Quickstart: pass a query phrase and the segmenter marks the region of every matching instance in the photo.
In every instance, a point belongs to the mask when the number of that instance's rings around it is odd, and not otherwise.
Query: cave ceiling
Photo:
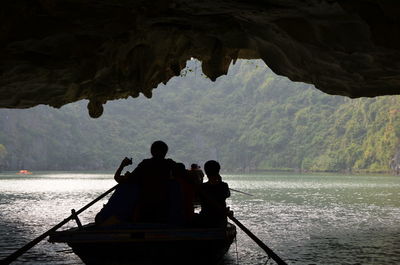
[[[106,101],[137,96],[141,93],[150,98],[154,88],[178,75],[191,57],[201,60],[203,73],[213,80],[227,73],[230,64],[238,59],[261,59],[277,74],[286,76],[292,80],[313,84],[325,93],[356,97],[400,94],[400,0],[344,0],[340,1],[306,0],[245,0],[239,1],[217,0],[156,1],[110,0],[2,0],[0,12],[0,108],[27,108],[42,104],[58,107],[83,99],[88,99],[89,114],[93,117],[101,116]]]

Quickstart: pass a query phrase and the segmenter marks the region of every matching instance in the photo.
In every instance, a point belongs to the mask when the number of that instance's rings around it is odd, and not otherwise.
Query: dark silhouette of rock
[[[317,88],[327,93],[354,97],[399,94],[400,90],[400,2],[385,0],[329,0],[315,1],[311,0],[230,1],[211,0],[199,1],[128,1],[18,0],[6,0],[1,3],[0,22],[0,107],[11,108],[26,108],[41,104],[57,107],[82,99],[90,100],[88,107],[91,117],[98,117],[103,113],[102,105],[111,100],[137,96],[141,93],[150,98],[155,87],[160,83],[165,83],[174,76],[179,75],[187,60],[193,57],[202,61],[202,70],[212,80],[227,73],[230,64],[239,58],[248,59],[262,58],[275,73],[287,76],[292,80],[315,84]]]

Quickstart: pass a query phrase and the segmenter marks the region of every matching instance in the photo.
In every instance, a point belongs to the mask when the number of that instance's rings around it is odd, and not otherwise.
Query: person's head
[[[168,151],[168,147],[166,143],[162,141],[158,140],[160,141],[155,141],[151,146],[151,153],[154,158],[165,158],[166,155]]]
[[[191,164],[191,168],[192,170],[199,169],[200,169],[200,166],[199,165],[194,163],[195,164]]]
[[[219,176],[220,169],[220,165],[217,161],[213,160],[208,160],[204,165],[204,169],[206,174],[208,178],[216,176]]]

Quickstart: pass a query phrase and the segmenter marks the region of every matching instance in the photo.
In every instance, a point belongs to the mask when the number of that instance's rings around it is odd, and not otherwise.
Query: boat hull
[[[58,232],[51,236],[49,242],[63,242],[68,244],[84,263],[89,265],[110,264],[215,264],[219,263],[224,255],[228,250],[233,241],[236,236],[236,227],[230,223],[225,229],[145,229],[101,230],[78,230],[76,229]]]

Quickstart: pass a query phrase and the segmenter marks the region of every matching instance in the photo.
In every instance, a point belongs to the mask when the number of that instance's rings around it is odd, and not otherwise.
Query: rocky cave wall
[[[202,61],[202,71],[212,80],[227,73],[230,64],[239,58],[248,59],[260,58],[277,74],[287,76],[292,80],[315,84],[317,88],[327,93],[355,97],[400,94],[400,0],[349,0],[335,1],[313,0],[245,0],[241,1],[207,0],[136,1],[130,0],[5,0],[1,2],[0,17],[0,108],[26,108],[41,104],[57,107],[82,99],[89,99],[88,110],[92,117],[101,116],[106,101],[130,96],[136,97],[141,93],[148,97],[152,97],[152,90],[160,83],[165,83],[174,76],[179,75],[187,60],[193,57]]]

